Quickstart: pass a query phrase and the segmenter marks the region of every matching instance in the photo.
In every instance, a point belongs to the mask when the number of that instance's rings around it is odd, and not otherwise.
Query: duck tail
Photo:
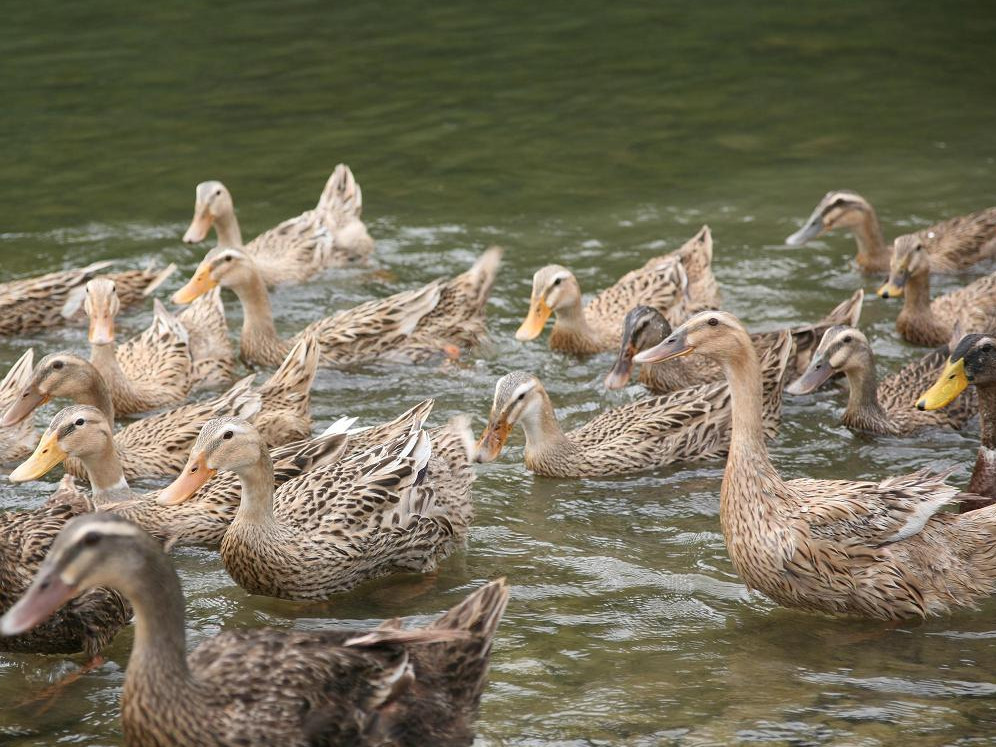
[[[298,339],[274,374],[258,390],[264,401],[270,408],[291,409],[304,415],[310,411],[310,391],[315,378],[320,356],[320,344],[316,335],[310,333]]]
[[[326,223],[333,226],[340,226],[353,220],[360,220],[362,213],[362,191],[351,170],[346,164],[339,163],[335,168],[326,183],[319,200],[316,210]]]

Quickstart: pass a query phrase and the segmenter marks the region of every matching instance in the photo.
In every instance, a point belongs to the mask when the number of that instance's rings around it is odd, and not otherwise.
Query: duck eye
[[[86,422],[84,418],[78,418],[75,422],[76,427],[77,426],[83,426]]]
[[[525,399],[526,394],[527,393],[523,392],[519,394],[517,398],[518,401],[521,401]]]
[[[101,535],[96,532],[89,532],[82,538],[82,543],[87,546],[93,546],[99,543],[101,539]]]
[[[232,261],[233,257],[230,255],[226,255],[224,259],[224,261],[228,262]]]
[[[713,317],[708,320],[709,327],[710,326],[714,326],[712,327],[718,326],[719,322],[718,318]]]
[[[224,432],[223,437],[224,440],[228,440],[232,439],[234,435],[233,431],[229,430],[229,431]]]
[[[222,190],[220,188],[216,190],[215,193],[216,196],[220,196],[222,194]]]
[[[981,350],[985,352],[991,352],[994,348],[994,346],[990,343],[986,343],[982,346]]]
[[[852,336],[848,335],[843,338],[843,342],[848,343],[849,343],[853,340]]]
[[[53,370],[54,369],[61,369],[64,367],[64,363],[61,361],[54,361],[52,365]]]
[[[554,280],[553,285],[556,286],[560,285],[562,281],[562,278],[559,277]]]

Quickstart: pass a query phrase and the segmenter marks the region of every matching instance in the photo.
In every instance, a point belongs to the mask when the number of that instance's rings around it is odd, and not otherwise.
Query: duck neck
[[[933,319],[930,294],[929,273],[919,273],[908,278],[904,292],[904,312],[920,317],[926,317]]]
[[[861,267],[869,269],[884,270],[888,268],[890,260],[890,253],[885,241],[877,216],[873,209],[864,214],[864,219],[852,228],[858,248],[857,262]]]
[[[560,454],[574,450],[574,446],[564,434],[557,419],[548,395],[544,390],[539,408],[524,415],[520,421],[524,430],[526,439],[525,455],[528,462],[540,459],[547,454]]]
[[[108,438],[99,451],[80,456],[87,474],[87,478],[91,486],[93,502],[98,506],[114,502],[131,493],[130,488],[125,478],[121,464],[112,439]]]
[[[242,248],[243,242],[239,224],[234,211],[226,211],[215,218],[214,225],[216,232],[218,246],[228,248]]]
[[[88,379],[86,385],[73,390],[70,395],[76,404],[94,406],[100,410],[110,424],[114,424],[114,407],[109,388],[99,370],[91,370],[92,375]],[[116,358],[112,349],[111,355],[116,365]]]
[[[973,499],[964,501],[960,508],[961,513],[993,504],[996,500],[996,384],[977,386],[980,415],[980,445],[978,449],[976,461],[967,490],[976,495],[983,496],[983,500]]]
[[[571,306],[557,310],[554,326],[551,332],[551,345],[556,349],[568,349],[574,352],[583,353],[592,353],[602,350],[596,335],[587,321],[579,299]]]
[[[91,356],[90,361],[104,380],[107,385],[124,377],[116,358],[116,346],[113,341],[105,344],[91,343]]]
[[[980,426],[980,438],[982,446],[991,449],[996,449],[996,384],[976,387],[978,395]]]
[[[886,414],[879,402],[877,394],[877,378],[874,359],[871,355],[866,355],[854,365],[848,366],[845,370],[849,388],[849,397],[844,419],[859,422],[870,419],[877,420],[886,420]]]
[[[261,445],[259,456],[256,462],[237,473],[241,484],[241,501],[234,520],[239,523],[267,527],[277,525],[273,511],[274,473],[272,461],[267,451]]]
[[[244,314],[243,319],[241,343],[244,353],[250,353],[246,357],[253,357],[251,351],[257,348],[263,348],[282,344],[275,327],[269,296],[262,278],[258,271],[253,273],[248,282],[232,288],[241,302]]]

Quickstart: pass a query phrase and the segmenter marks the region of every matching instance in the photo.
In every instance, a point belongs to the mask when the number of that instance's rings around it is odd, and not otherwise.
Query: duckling
[[[60,533],[24,596],[0,620],[0,634],[24,634],[83,591],[103,585],[120,591],[135,608],[135,637],[122,692],[121,714],[125,743],[139,747],[230,747],[265,744],[298,747],[317,744],[366,746],[470,745],[473,741],[472,720],[485,685],[493,638],[509,596],[504,578],[484,585],[427,627],[405,631],[395,619],[370,630],[289,631],[264,628],[226,631],[204,641],[188,656],[185,652],[184,598],[177,572],[157,541],[127,520],[101,512],[73,519]]]

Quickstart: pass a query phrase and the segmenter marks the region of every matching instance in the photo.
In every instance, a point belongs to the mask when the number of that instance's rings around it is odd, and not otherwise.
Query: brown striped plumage
[[[36,432],[33,422],[29,419],[23,419],[12,423],[0,423],[0,463],[18,460],[30,453],[36,439]],[[11,367],[0,383],[0,419],[14,405],[21,395],[23,389],[31,379],[33,371],[33,349],[28,349]]]
[[[196,300],[177,314],[177,318],[188,332],[192,367],[193,391],[231,385],[235,379],[235,355],[231,342],[219,289],[215,289]]]

